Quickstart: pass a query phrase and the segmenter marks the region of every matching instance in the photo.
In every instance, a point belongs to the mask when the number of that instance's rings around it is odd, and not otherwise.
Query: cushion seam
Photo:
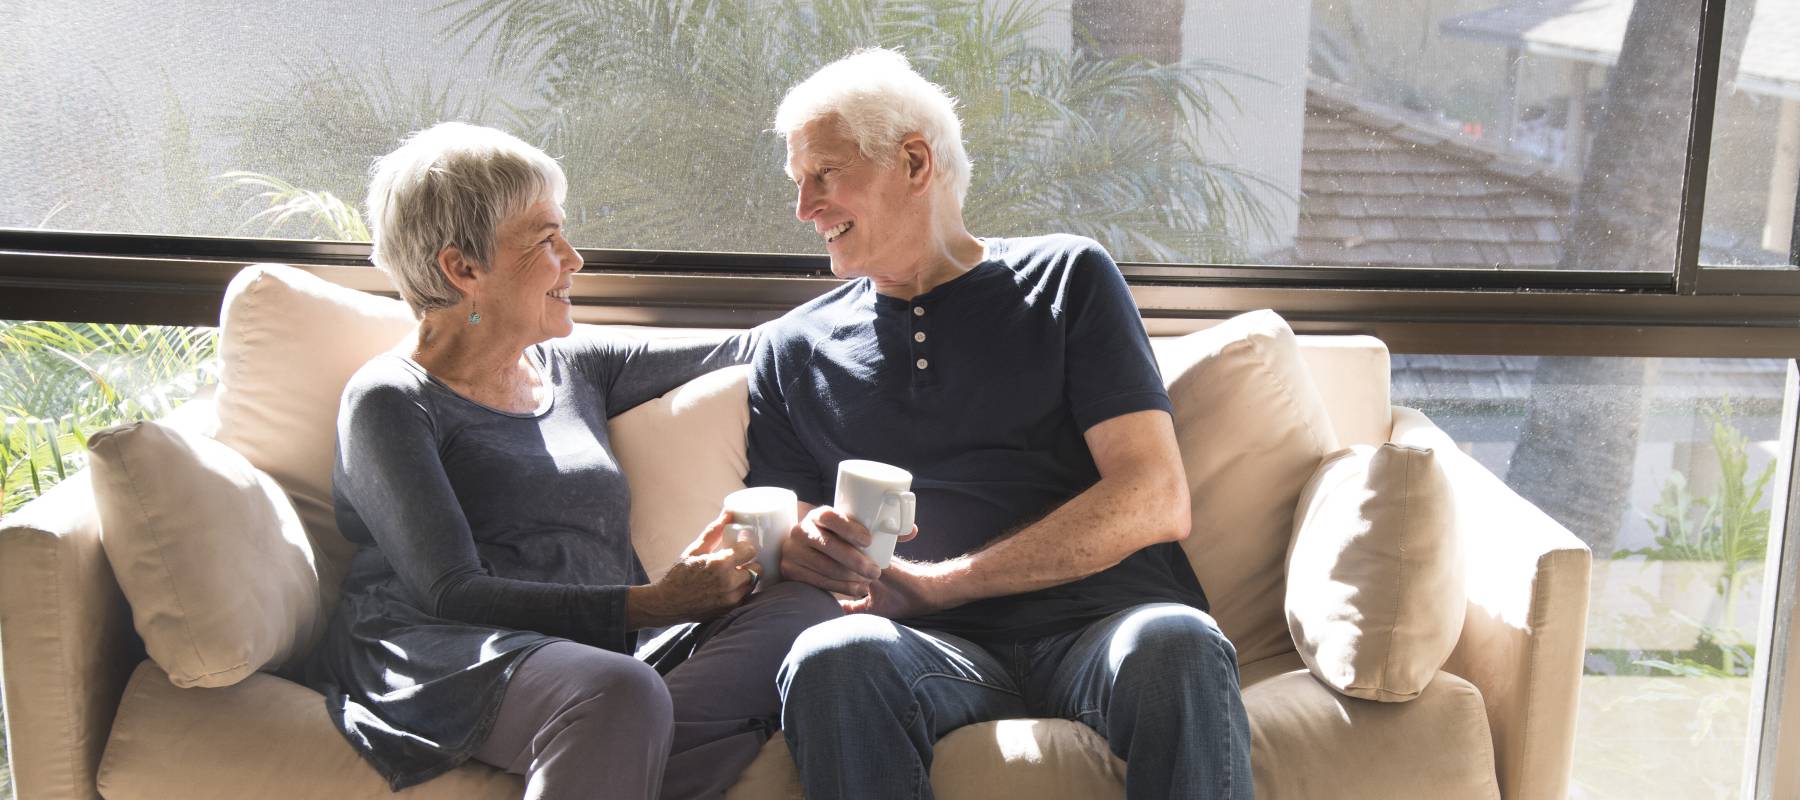
[[[175,585],[161,534],[150,522],[148,511],[125,450],[114,443],[114,448],[119,454],[118,463],[131,490],[131,494],[145,529],[155,545],[157,560],[161,565],[161,577],[180,614],[180,624],[186,644],[202,669],[206,669],[206,658],[196,642],[181,593]],[[201,677],[219,674],[223,671],[201,672]],[[137,430],[143,430],[143,426],[157,423],[139,423]],[[243,665],[239,664],[228,669],[235,669]]]
[[[60,640],[64,621],[62,597],[62,554],[59,547],[51,546],[50,551],[53,561],[52,599],[51,600]],[[72,642],[65,640],[59,643],[65,645],[56,649],[57,669],[63,696],[63,709],[76,708],[75,698],[71,694],[73,681],[67,664],[64,649]],[[70,724],[66,732],[70,737],[63,752],[67,758],[68,776],[71,788],[79,787],[81,783],[80,768],[75,757],[74,726]],[[17,775],[13,773],[13,789],[17,790]],[[60,545],[64,541],[62,536],[53,534]],[[9,748],[9,760],[12,755]]]
[[[1328,454],[1337,448],[1321,434],[1313,420],[1303,413],[1297,396],[1299,391],[1288,381],[1284,371],[1273,369],[1273,362],[1277,354],[1270,351],[1270,347],[1281,336],[1267,337],[1253,335],[1245,336],[1244,340],[1255,353],[1257,368],[1266,375],[1279,390],[1288,411],[1300,421],[1312,440],[1312,444],[1323,454]],[[1292,348],[1296,359],[1300,358],[1297,347]],[[1305,363],[1300,363],[1300,368],[1305,369]],[[1329,424],[1329,414],[1324,417]],[[1288,329],[1291,344],[1291,329]],[[1335,440],[1335,429],[1331,438]],[[1283,319],[1283,328],[1287,327]]]
[[[1409,456],[1404,459],[1404,466],[1402,471],[1403,487],[1399,497],[1401,501],[1396,574],[1396,591],[1392,599],[1389,628],[1381,673],[1384,677],[1383,683],[1388,687],[1394,684],[1394,672],[1396,668],[1394,657],[1394,647],[1401,625],[1401,617],[1405,604],[1401,601],[1408,589],[1408,574],[1405,553],[1407,539],[1411,535],[1410,518],[1413,471],[1413,459]]]

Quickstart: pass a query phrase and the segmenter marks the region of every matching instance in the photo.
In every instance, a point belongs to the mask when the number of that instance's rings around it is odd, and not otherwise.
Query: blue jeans
[[[1070,632],[1039,638],[982,645],[951,635],[913,629],[873,615],[854,615],[816,625],[799,636],[777,675],[783,701],[782,724],[808,798],[931,798],[930,769],[934,742],[957,727],[985,721],[1021,717],[1063,718],[1082,722],[1106,738],[1113,753],[1126,760],[1127,798],[1252,798],[1249,728],[1239,691],[1235,650],[1208,614],[1181,604],[1160,603],[1137,606]]]

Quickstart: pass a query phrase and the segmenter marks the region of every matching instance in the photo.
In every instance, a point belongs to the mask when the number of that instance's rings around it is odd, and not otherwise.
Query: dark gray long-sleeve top
[[[526,350],[550,387],[542,407],[531,413],[508,413],[467,400],[436,380],[415,362],[396,355],[378,356],[353,375],[341,400],[333,491],[340,531],[358,547],[343,587],[343,601],[306,670],[306,681],[325,694],[330,716],[354,747],[397,789],[427,780],[463,762],[485,740],[515,665],[537,646],[560,638],[630,654],[636,638],[626,625],[626,592],[646,580],[628,536],[629,493],[608,441],[606,419],[710,370],[745,362],[753,350],[755,331],[724,340],[631,340],[582,326],[573,334]]]

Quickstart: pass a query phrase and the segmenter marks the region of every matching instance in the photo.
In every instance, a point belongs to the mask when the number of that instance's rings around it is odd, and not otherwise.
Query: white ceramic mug
[[[864,525],[873,536],[873,543],[863,551],[883,570],[888,567],[899,536],[910,532],[915,520],[916,497],[910,490],[912,475],[904,469],[879,462],[863,460],[840,461],[833,505],[837,510]]]
[[[731,514],[732,521],[725,529],[726,542],[734,542],[740,537],[747,537],[758,549],[759,578],[757,590],[780,580],[779,562],[782,542],[796,523],[796,494],[790,490],[778,487],[751,487],[731,493],[724,498],[723,508]]]

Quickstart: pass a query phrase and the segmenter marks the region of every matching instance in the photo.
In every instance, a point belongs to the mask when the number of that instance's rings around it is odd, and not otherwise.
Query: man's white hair
[[[457,122],[445,122],[410,135],[399,148],[375,161],[367,201],[373,244],[371,259],[392,280],[416,316],[458,304],[463,294],[449,282],[438,265],[438,252],[452,244],[483,269],[491,267],[497,229],[503,220],[547,198],[561,205],[567,195],[566,177],[557,162],[539,149],[503,131]]]
[[[953,189],[959,205],[965,198],[970,182],[971,164],[963,144],[961,124],[956,112],[956,100],[914,71],[902,53],[874,47],[860,51],[825,66],[787,92],[776,113],[774,130],[784,138],[812,121],[836,114],[846,135],[856,140],[862,157],[883,165],[892,164],[903,136],[914,133],[922,135],[933,155],[940,179]]]

